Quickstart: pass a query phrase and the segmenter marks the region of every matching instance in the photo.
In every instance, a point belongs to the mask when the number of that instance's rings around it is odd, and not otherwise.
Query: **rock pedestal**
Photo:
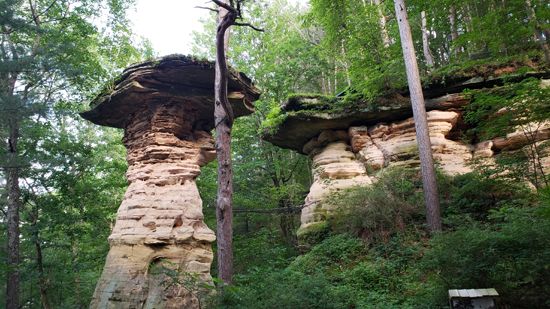
[[[135,65],[127,69],[117,81],[111,91],[105,92],[92,102],[92,109],[80,115],[94,123],[124,129],[124,142],[127,152],[129,186],[117,214],[115,225],[109,238],[110,248],[102,275],[97,284],[90,308],[200,308],[200,297],[209,291],[204,286],[212,283],[210,269],[213,258],[211,244],[215,239],[215,234],[203,221],[202,202],[195,181],[200,173],[200,168],[215,158],[214,142],[210,132],[213,127],[214,68],[212,63],[184,56],[175,55]],[[230,101],[237,117],[252,113],[252,102],[258,99],[260,93],[246,76],[230,69],[228,86]]]
[[[111,247],[103,273],[97,285],[91,307],[96,308],[187,308],[198,307],[198,283],[212,281],[209,273],[213,256],[211,244],[215,239],[214,232],[203,223],[202,203],[195,181],[200,172],[200,167],[215,158],[215,150],[210,132],[192,130],[194,112],[183,108],[178,104],[171,105],[159,103],[151,105],[136,112],[129,120],[125,130],[124,143],[128,151],[127,157],[129,165],[127,176],[130,183],[117,215],[117,220],[109,240]],[[197,286],[184,286],[182,282],[197,283]]]

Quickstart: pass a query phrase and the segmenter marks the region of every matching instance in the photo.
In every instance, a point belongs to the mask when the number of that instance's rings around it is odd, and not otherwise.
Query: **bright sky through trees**
[[[210,2],[206,0],[137,0],[135,9],[129,11],[129,16],[133,24],[133,29],[136,34],[150,40],[156,52],[160,55],[164,55],[176,53],[187,54],[191,53],[191,46],[192,32],[200,30],[202,26],[200,19],[208,18],[209,12],[202,9],[194,8],[197,6],[211,6]],[[293,0],[294,2],[307,3],[309,0]]]

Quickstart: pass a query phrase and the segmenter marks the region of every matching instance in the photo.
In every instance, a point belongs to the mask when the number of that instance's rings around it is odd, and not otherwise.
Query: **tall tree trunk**
[[[216,214],[217,220],[217,244],[218,266],[219,278],[226,284],[231,284],[232,280],[233,266],[232,237],[232,201],[233,185],[232,180],[231,143],[231,130],[233,122],[233,113],[227,97],[227,69],[226,54],[228,39],[226,32],[234,22],[236,17],[234,13],[219,7],[220,11],[216,37],[216,56],[215,79],[215,108],[214,112],[216,136],[216,148],[218,163],[218,181]],[[224,0],[223,3],[229,5],[229,0]]]
[[[383,11],[383,8],[381,4],[381,0],[374,0],[374,4],[377,6],[379,17],[379,22],[381,29],[381,34],[384,46],[385,48],[389,47],[391,42],[390,39],[387,28],[387,22],[386,17]]]
[[[347,52],[345,48],[344,42],[342,39],[341,44],[341,49],[343,58],[342,62],[345,70],[346,75],[346,79],[348,87],[351,87],[351,79],[349,65],[347,59]]]
[[[433,56],[430,50],[429,43],[429,34],[427,28],[427,20],[425,11],[421,11],[421,21],[422,35],[423,47],[423,51],[427,66],[431,69],[434,65],[434,61]]]
[[[39,215],[37,206],[33,206],[32,211],[31,220],[32,232],[32,236],[35,247],[36,258],[36,263],[38,271],[39,279],[39,288],[41,304],[43,309],[49,309],[51,308],[47,294],[47,287],[48,285],[45,273],[44,274],[43,259],[42,248],[40,240],[40,236],[38,228],[38,215]]]
[[[457,40],[458,38],[458,32],[456,22],[456,9],[455,5],[451,5],[449,9],[449,20],[450,24],[451,38],[453,42]]]
[[[7,263],[8,268],[7,277],[6,309],[19,309],[20,280],[19,269],[19,240],[20,236],[19,225],[19,214],[21,201],[20,198],[20,188],[19,184],[20,170],[17,151],[19,135],[19,121],[16,115],[8,122],[9,136],[7,148],[8,157],[6,171],[6,183],[8,196],[7,215],[8,252]]]
[[[550,63],[550,48],[548,42],[547,43],[548,38],[548,34],[544,35],[544,31],[542,27],[538,21],[534,7],[532,5],[531,0],[525,0],[526,5],[528,9],[529,20],[534,26],[534,34],[536,39],[544,53],[545,62]]]
[[[458,38],[458,33],[457,26],[456,21],[457,23],[456,9],[455,5],[451,5],[449,9],[449,17],[451,36],[452,48],[452,52],[455,56],[459,54],[460,49],[457,45],[456,47],[456,42]]]
[[[424,99],[420,81],[420,77],[414,48],[413,41],[404,0],[395,0],[395,7],[401,39],[403,52],[407,75],[414,118],[422,172],[424,194],[427,211],[427,218],[428,226],[431,232],[441,231],[441,223],[439,201],[436,179],[430,140]]]

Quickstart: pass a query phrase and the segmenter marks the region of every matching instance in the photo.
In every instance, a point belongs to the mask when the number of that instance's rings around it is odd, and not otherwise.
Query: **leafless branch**
[[[45,14],[56,4],[57,0],[54,0],[46,9],[39,14],[39,15],[43,15]]]
[[[232,6],[225,3],[219,0],[210,0],[219,6],[227,10],[228,11],[232,12],[236,14],[237,13],[236,9]]]
[[[242,26],[249,27],[256,31],[263,32],[264,32],[264,30],[260,28],[258,28],[249,23],[243,23],[235,22],[234,25],[237,26]]]
[[[216,13],[219,13],[219,10],[208,7],[199,6],[195,6],[195,8],[209,10]]]

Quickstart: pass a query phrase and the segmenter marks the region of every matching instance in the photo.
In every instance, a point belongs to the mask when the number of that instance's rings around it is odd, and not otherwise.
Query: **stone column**
[[[199,285],[204,282],[211,283],[210,268],[213,258],[211,244],[215,239],[214,233],[203,223],[202,203],[195,181],[200,172],[200,168],[216,157],[212,137],[209,132],[194,129],[197,111],[193,109],[193,104],[163,102],[145,105],[129,116],[125,126],[124,143],[127,149],[128,170],[127,175],[129,186],[117,214],[116,223],[109,238],[110,249],[102,275],[98,282],[90,308],[199,308]]]

